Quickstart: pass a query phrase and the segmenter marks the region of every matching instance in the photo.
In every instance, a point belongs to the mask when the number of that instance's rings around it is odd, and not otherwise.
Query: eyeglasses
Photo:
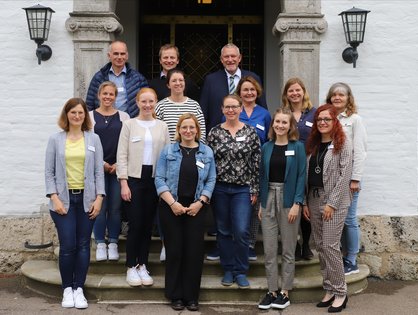
[[[331,118],[317,118],[316,121],[318,124],[322,122],[325,122],[323,123],[328,124],[332,121],[334,120]]]
[[[236,110],[240,108],[242,106],[238,105],[225,105],[227,106],[223,106],[223,109],[228,111],[229,110]]]

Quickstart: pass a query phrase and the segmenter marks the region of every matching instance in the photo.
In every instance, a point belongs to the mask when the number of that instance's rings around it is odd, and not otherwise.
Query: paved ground
[[[293,304],[282,312],[275,310],[259,311],[255,305],[201,305],[200,311],[194,313],[187,311],[175,312],[167,305],[129,304],[106,304],[90,303],[89,308],[82,311],[74,309],[62,309],[58,299],[46,298],[27,289],[22,284],[21,277],[9,277],[0,275],[0,314],[14,315],[19,314],[40,314],[44,315],[55,314],[96,314],[100,315],[113,314],[156,314],[160,315],[171,314],[201,314],[206,315],[219,314],[230,315],[241,314],[245,315],[256,314],[281,314],[286,315],[301,314],[306,315],[327,314],[326,309],[318,309],[311,303]],[[377,314],[382,315],[401,315],[418,314],[418,282],[394,281],[384,281],[369,279],[369,286],[366,291],[361,294],[350,297],[347,308],[342,314],[371,315]]]

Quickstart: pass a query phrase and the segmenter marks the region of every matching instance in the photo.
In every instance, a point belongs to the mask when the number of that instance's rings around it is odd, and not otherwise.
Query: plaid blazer
[[[350,183],[352,172],[352,147],[350,139],[346,139],[342,149],[338,154],[333,154],[333,149],[329,149],[325,155],[324,159],[323,174],[323,180],[326,204],[337,210],[339,209],[348,208],[351,203],[352,195],[350,189]],[[310,154],[307,158],[309,166],[309,163],[311,156]],[[309,168],[307,167],[307,173]],[[309,174],[307,174],[308,179]]]

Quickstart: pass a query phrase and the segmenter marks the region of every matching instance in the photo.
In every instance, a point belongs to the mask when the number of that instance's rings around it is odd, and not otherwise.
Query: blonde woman
[[[102,210],[96,219],[95,225],[93,230],[96,244],[96,261],[115,260],[119,260],[118,245],[118,241],[120,230],[120,209],[122,200],[120,193],[120,185],[116,176],[116,158],[119,136],[122,126],[122,122],[130,118],[127,113],[115,109],[114,105],[118,92],[117,87],[113,82],[105,81],[100,86],[98,92],[98,98],[101,105],[96,109],[88,113],[93,124],[93,130],[100,138],[103,149],[103,164],[105,176],[105,184],[106,196],[103,202]],[[107,229],[108,235],[108,246],[105,242],[105,233]]]
[[[154,184],[154,180],[157,160],[163,147],[169,143],[168,126],[162,121],[156,119],[154,109],[157,102],[157,96],[154,90],[149,88],[142,88],[138,93],[136,99],[139,110],[139,117],[124,121],[120,135],[117,154],[117,176],[120,182],[122,199],[127,203],[127,214],[129,226],[126,248],[126,259],[127,273],[126,280],[130,286],[153,285],[153,280],[147,268],[153,221],[158,200],[158,196]]]

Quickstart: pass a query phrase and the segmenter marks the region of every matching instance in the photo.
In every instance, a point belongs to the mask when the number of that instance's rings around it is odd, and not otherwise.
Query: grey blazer
[[[70,204],[69,199],[68,181],[66,175],[65,146],[67,133],[62,131],[52,135],[49,139],[46,152],[45,165],[45,176],[46,196],[50,197],[51,194],[56,193],[64,204],[64,208],[68,210]],[[84,133],[85,149],[84,176],[84,192],[83,201],[84,209],[87,213],[98,194],[105,196],[103,160],[103,151],[99,136],[90,131]],[[52,201],[50,199],[49,208],[55,212]]]
[[[336,210],[341,209],[348,208],[351,203],[351,199],[352,197],[350,189],[350,183],[352,171],[352,149],[351,142],[347,137],[342,149],[339,154],[334,154],[333,149],[329,148],[324,158],[323,175],[323,180],[326,204],[330,206]],[[311,155],[308,155],[308,166]],[[307,167],[308,172],[309,167]]]

